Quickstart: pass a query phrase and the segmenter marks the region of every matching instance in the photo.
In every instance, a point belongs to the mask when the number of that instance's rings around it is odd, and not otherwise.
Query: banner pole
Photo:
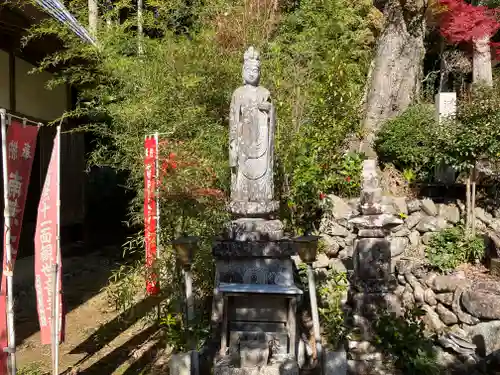
[[[159,200],[160,190],[159,171],[160,167],[159,162],[159,135],[157,131],[154,135],[155,139],[156,155],[155,162],[156,166],[155,170],[156,190],[155,192],[156,196],[155,198],[156,202],[156,250],[157,252],[156,257],[159,258],[160,254],[160,204]]]
[[[159,133],[155,132],[154,136],[155,140],[156,153],[155,162],[155,178],[156,184],[155,188],[156,214],[156,259],[158,259],[160,255],[160,209],[159,196],[160,191],[159,170],[160,166],[159,159]],[[157,269],[157,274],[156,278],[157,286],[161,287],[161,273],[159,269]],[[158,302],[158,315],[157,317],[159,322],[161,319],[161,302]],[[158,262],[155,263],[158,265]]]
[[[3,272],[6,277],[7,283],[7,297],[6,312],[0,312],[1,313],[7,313],[8,339],[8,348],[2,348],[9,353],[10,375],[16,375],[16,355],[14,319],[13,294],[13,277],[12,258],[11,235],[11,227],[8,194],[7,146],[6,133],[6,109],[0,109],[1,125],[2,149],[3,190],[4,196],[4,224],[5,240],[6,263]]]
[[[60,318],[60,291],[61,289],[59,283],[60,278],[59,275],[60,270],[59,268],[61,252],[60,247],[60,193],[60,168],[61,129],[61,125],[58,124],[56,138],[57,136],[57,142],[55,150],[57,153],[57,199],[56,206],[57,204],[56,245],[56,261],[54,269],[54,274],[55,278],[54,283],[55,288],[54,299],[54,314],[55,316],[53,322],[54,332],[54,336],[53,340],[54,344],[54,360],[53,375],[59,375],[59,359],[60,323],[59,316]]]
[[[57,329],[56,324],[57,319],[55,303],[56,299],[54,296],[57,296],[57,264],[53,264],[52,281],[52,296],[53,294],[52,300],[51,323],[52,321],[51,332],[52,339],[51,341],[52,363],[52,370],[54,375],[57,375],[55,368],[56,366],[56,356],[57,346],[56,342],[57,338]]]

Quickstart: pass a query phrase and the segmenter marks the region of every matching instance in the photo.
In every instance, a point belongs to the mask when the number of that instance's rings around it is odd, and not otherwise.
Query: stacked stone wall
[[[349,296],[344,307],[346,314],[359,326],[365,326],[365,335],[359,339],[348,341],[345,346],[347,365],[351,373],[358,373],[365,368],[371,368],[377,373],[386,373],[384,356],[372,343],[370,321],[360,309],[365,309],[372,303],[367,296],[380,297],[377,301],[373,300],[373,307],[389,309],[402,315],[405,311],[417,306],[425,312],[423,319],[427,332],[437,335],[436,348],[439,364],[446,368],[462,370],[466,373],[474,366],[484,365],[485,358],[500,353],[500,280],[486,273],[473,276],[463,271],[457,271],[444,275],[433,270],[426,260],[426,249],[433,234],[447,228],[463,224],[465,219],[465,207],[462,202],[436,203],[430,199],[410,199],[403,197],[382,197],[379,209],[384,214],[401,219],[402,223],[384,228],[384,238],[390,243],[390,265],[391,277],[387,281],[387,290],[377,294],[370,293],[356,284],[357,243],[369,234],[371,238],[376,234],[373,229],[367,230],[355,224],[367,219],[366,213],[362,212],[362,199],[347,200],[331,194],[325,198],[325,212],[319,230],[322,240],[322,247],[314,266],[319,280],[331,270],[347,273],[350,284]],[[488,256],[496,256],[495,250],[500,247],[500,212],[490,213],[478,206],[475,210],[477,231],[484,236]]]

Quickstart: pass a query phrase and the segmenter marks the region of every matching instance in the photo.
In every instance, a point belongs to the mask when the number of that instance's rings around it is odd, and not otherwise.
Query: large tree
[[[500,26],[497,20],[498,16],[498,10],[494,8],[497,4],[497,0],[493,1],[481,1],[475,0],[469,3],[463,0],[440,0],[440,4],[444,6],[444,11],[441,16],[440,25],[441,32],[448,42],[453,44],[464,43],[472,45],[473,54],[473,82],[489,86],[493,85],[491,57],[491,46],[490,39],[496,32]]]
[[[423,61],[425,53],[424,43],[425,29],[425,16],[428,5],[428,0],[385,0],[376,2],[376,6],[383,12],[385,23],[378,41],[370,75],[368,81],[363,127],[365,132],[361,149],[369,156],[374,156],[372,144],[375,133],[383,122],[399,114],[406,109],[419,94],[421,85]]]

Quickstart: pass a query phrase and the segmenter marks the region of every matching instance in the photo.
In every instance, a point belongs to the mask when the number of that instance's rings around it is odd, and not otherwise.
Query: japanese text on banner
[[[62,268],[60,258],[60,251],[58,239],[59,206],[58,204],[59,198],[58,194],[60,181],[58,177],[59,150],[57,146],[59,134],[56,137],[38,208],[37,222],[35,236],[35,286],[37,298],[37,306],[41,335],[41,340],[42,344],[50,344],[52,339],[52,314],[53,304],[56,296],[53,295],[54,287],[54,275],[56,264],[58,269],[57,285],[59,310],[59,340],[63,342],[64,336],[63,330],[64,322],[62,311],[61,280]]]
[[[147,285],[146,285],[148,294],[154,295],[158,293],[159,289],[157,280],[157,276],[151,269],[157,256],[157,208],[156,185],[157,151],[157,139],[153,137],[145,139],[145,173],[144,178],[145,182],[144,199],[145,242],[146,258],[146,265],[148,269]]]

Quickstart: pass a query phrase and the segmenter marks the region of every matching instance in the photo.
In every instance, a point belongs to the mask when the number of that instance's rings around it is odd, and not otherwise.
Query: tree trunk
[[[482,38],[475,39],[473,43],[473,83],[485,85],[491,87],[493,86],[492,65],[491,61],[491,57],[490,36],[488,35]]]
[[[137,0],[137,26],[138,46],[138,54],[141,55],[143,54],[143,40],[142,42],[143,34],[143,0]]]
[[[425,20],[424,16],[426,0],[417,0],[409,2],[404,0],[387,0],[384,5],[385,27],[378,41],[374,59],[374,66],[371,78],[367,84],[368,86],[363,127],[365,131],[365,139],[361,148],[370,157],[374,157],[372,144],[375,134],[383,122],[398,115],[408,107],[419,94],[421,85],[423,61],[425,52],[424,45]]]
[[[88,11],[89,25],[89,29],[91,36],[95,38],[97,36],[98,20],[99,15],[98,4],[97,0],[88,0]]]

